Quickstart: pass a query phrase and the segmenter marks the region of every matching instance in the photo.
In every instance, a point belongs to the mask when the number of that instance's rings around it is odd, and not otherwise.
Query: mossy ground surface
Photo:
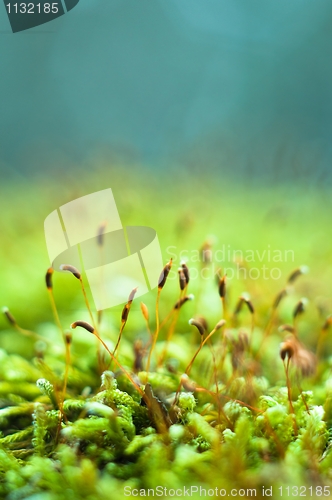
[[[332,243],[329,239],[331,200],[327,193],[291,186],[263,187],[259,186],[241,187],[217,179],[213,181],[176,175],[161,179],[125,171],[107,173],[102,169],[95,177],[80,178],[79,186],[75,174],[64,175],[61,184],[50,184],[47,179],[38,179],[30,189],[16,183],[5,187],[1,201],[1,304],[8,306],[20,326],[35,332],[46,340],[35,341],[1,319],[0,360],[0,497],[11,500],[28,499],[42,500],[123,498],[131,489],[166,488],[165,496],[173,496],[173,490],[194,487],[209,489],[239,490],[238,497],[250,498],[250,490],[256,490],[256,498],[263,498],[263,488],[273,487],[273,498],[280,498],[280,487],[289,487],[291,496],[327,497],[332,480],[330,447],[332,416],[331,345],[329,329],[321,329],[332,309]],[[161,330],[148,377],[153,393],[148,404],[105,354],[104,375],[98,367],[95,338],[84,330],[74,329],[67,389],[62,414],[59,410],[65,370],[65,350],[61,335],[53,319],[44,277],[48,264],[43,232],[43,221],[50,212],[65,202],[99,189],[101,185],[112,188],[124,224],[149,225],[157,229],[165,263],[173,256],[175,271],[182,256],[187,257],[192,276],[187,292],[196,295],[180,309],[165,361],[157,368],[157,361],[164,350],[166,337],[176,316],[173,312]],[[322,346],[315,367],[303,376],[301,366],[290,360],[291,412],[284,367],[279,354],[280,343],[292,333],[279,331],[280,325],[292,324],[294,308],[304,295],[309,303],[295,321],[296,335],[303,349],[315,353],[319,337]],[[71,276],[54,274],[54,293],[62,326],[66,331],[74,320],[89,320],[77,280]],[[134,365],[134,344],[137,339],[149,345],[149,336],[138,300],[134,300],[120,346],[119,362],[131,373]],[[218,268],[238,269],[235,262],[222,259],[221,250],[229,245],[230,249],[256,252],[254,261],[243,263],[248,272],[227,280],[226,313],[222,308],[215,277]],[[182,376],[200,343],[200,333],[187,322],[192,317],[203,316],[209,324],[208,333],[224,315],[227,322],[200,351],[175,405],[174,400]],[[103,313],[99,333],[112,351],[117,339],[122,307]],[[179,297],[179,286],[176,274],[169,276],[160,298],[160,320],[166,319]],[[274,297],[286,286],[291,271],[305,263],[311,272],[300,276],[289,286],[272,319]],[[235,318],[233,313],[242,292],[247,292],[254,307],[254,328],[249,308],[245,305]],[[142,298],[148,307],[150,328],[154,333],[156,291]],[[212,263],[201,262],[198,250],[207,239],[212,240]],[[145,355],[141,369],[133,376],[143,391],[147,380]],[[262,265],[281,270],[278,279],[262,277]],[[272,259],[267,250],[293,253],[278,261]],[[260,269],[259,279],[247,277],[251,268]]]

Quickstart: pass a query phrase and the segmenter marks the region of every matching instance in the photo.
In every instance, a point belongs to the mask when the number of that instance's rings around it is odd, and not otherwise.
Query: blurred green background
[[[301,336],[314,346],[317,337],[319,325],[332,310],[331,284],[332,276],[331,260],[332,242],[329,236],[330,217],[332,201],[328,190],[305,187],[300,185],[260,186],[248,188],[229,180],[216,181],[213,177],[190,176],[190,172],[172,170],[166,175],[155,176],[142,167],[101,165],[95,173],[82,175],[78,169],[71,168],[53,184],[45,174],[35,178],[34,183],[27,187],[26,183],[8,182],[1,198],[2,222],[1,226],[0,271],[1,275],[0,304],[9,307],[21,326],[44,332],[44,323],[52,322],[52,313],[43,277],[49,264],[44,238],[43,221],[49,213],[64,203],[111,185],[123,225],[149,225],[157,230],[165,263],[173,255],[175,272],[180,262],[181,255],[187,257],[193,278],[188,291],[195,294],[195,300],[186,306],[182,316],[182,330],[188,330],[187,321],[194,314],[203,314],[212,323],[220,318],[221,311],[215,276],[218,269],[229,269],[228,292],[231,309],[235,306],[239,293],[249,292],[258,311],[257,326],[264,327],[269,308],[275,296],[284,285],[289,274],[300,265],[308,265],[311,271],[302,277],[297,284],[295,296],[291,295],[282,314],[283,322],[290,322],[292,309],[299,298],[306,296],[310,301]],[[68,329],[71,322],[78,319],[89,320],[77,280],[70,275],[54,274],[54,291],[63,324]],[[254,262],[247,262],[247,279],[241,271],[237,278],[234,260],[217,252],[224,248],[241,251],[245,257],[248,251],[255,252]],[[168,279],[161,305],[162,317],[167,314],[178,298],[178,279]],[[111,339],[116,338],[119,325],[122,305],[105,312],[104,330]],[[195,270],[200,271],[202,266],[199,250],[207,240],[211,241],[215,261],[207,265],[206,280],[195,276]],[[126,337],[145,329],[137,300],[133,305]],[[0,326],[8,331],[0,339],[6,349],[18,350],[18,334],[10,330],[2,317]],[[155,290],[141,298],[147,304],[154,318]],[[276,263],[268,255],[268,250],[282,252],[282,260]],[[257,269],[250,280],[248,272],[253,268]],[[266,265],[265,278],[261,268]]]
[[[80,0],[78,6],[66,15],[46,25],[13,35],[10,31],[5,9],[0,10],[1,125],[0,144],[0,238],[0,304],[8,306],[22,325],[31,328],[52,318],[43,279],[49,263],[44,240],[43,223],[48,214],[61,205],[83,195],[108,187],[112,187],[123,224],[150,225],[158,231],[165,262],[169,257],[168,246],[195,252],[210,237],[216,250],[225,245],[242,251],[293,250],[294,261],[277,263],[283,275],[281,279],[232,280],[230,284],[231,301],[235,302],[238,294],[246,290],[266,309],[290,272],[299,265],[308,264],[312,272],[301,280],[298,293],[310,297],[313,319],[331,312],[331,243],[330,232],[331,206],[331,79],[332,5],[329,0],[278,0],[206,0],[129,0],[124,1]],[[76,319],[72,316],[82,305],[76,282],[65,277],[55,276],[55,293],[65,325]],[[190,289],[198,296],[190,311],[218,317],[219,303],[213,279],[207,284],[194,279]],[[168,302],[177,300],[176,283],[165,292]],[[114,333],[118,326],[119,307],[115,310]],[[145,301],[152,304],[155,296],[149,293]],[[2,317],[1,328],[8,328]]]

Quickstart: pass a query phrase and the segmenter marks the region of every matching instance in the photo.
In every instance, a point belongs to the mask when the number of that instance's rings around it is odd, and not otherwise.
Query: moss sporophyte
[[[0,430],[0,498],[17,499],[30,498],[53,499],[79,498],[98,499],[122,498],[124,491],[163,488],[207,486],[211,489],[254,488],[257,498],[264,497],[266,488],[297,485],[330,485],[332,458],[331,448],[332,392],[330,359],[324,354],[332,316],[319,320],[305,299],[298,298],[296,287],[304,268],[295,269],[274,297],[266,297],[257,284],[250,297],[245,291],[238,298],[230,295],[226,275],[220,274],[208,299],[215,302],[215,310],[206,319],[202,296],[195,316],[186,304],[195,298],[188,291],[192,284],[186,262],[179,266],[176,296],[163,298],[172,264],[170,259],[160,274],[154,308],[135,301],[136,287],[132,290],[118,320],[118,333],[107,325],[107,320],[91,309],[81,271],[67,263],[61,267],[68,272],[68,280],[76,278],[80,286],[82,303],[86,309],[79,312],[90,321],[74,317],[68,325],[63,322],[64,313],[56,305],[53,268],[46,270],[46,286],[59,335],[57,340],[41,330],[36,333],[22,327],[7,308],[3,310],[14,338],[23,335],[31,339],[36,352],[32,360],[0,350]],[[202,246],[204,265],[210,265],[210,243]],[[306,317],[312,334],[307,336]]]

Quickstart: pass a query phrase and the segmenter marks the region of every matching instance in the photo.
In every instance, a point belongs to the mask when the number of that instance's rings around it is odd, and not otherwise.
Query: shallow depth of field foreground
[[[272,187],[253,185],[249,189],[224,180],[170,176],[159,178],[122,171],[112,175],[104,169],[97,176],[78,179],[70,174],[55,184],[39,178],[30,189],[8,184],[0,201],[2,216],[0,260],[2,307],[0,350],[0,498],[12,500],[114,499],[133,496],[193,497],[226,496],[241,498],[332,497],[332,458],[331,443],[332,409],[332,283],[330,227],[331,199],[326,192],[294,185]],[[163,254],[164,267],[155,290],[138,299],[132,291],[125,305],[96,313],[83,269],[72,269],[69,261],[66,274],[49,269],[42,224],[47,214],[65,202],[106,187],[112,187],[123,224],[148,225],[157,230]]]

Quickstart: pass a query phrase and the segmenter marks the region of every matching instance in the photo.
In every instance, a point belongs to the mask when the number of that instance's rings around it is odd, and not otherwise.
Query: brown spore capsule
[[[106,220],[99,225],[97,233],[97,240],[98,246],[103,246],[104,240],[105,229],[106,229],[107,224]]]
[[[178,269],[179,281],[180,290],[183,291],[185,288],[187,284],[186,278],[184,273],[182,267]]]
[[[160,275],[158,282],[158,289],[161,290],[164,286],[166,282],[168,276],[172,266],[172,259],[170,259],[170,261],[164,266],[163,270]]]
[[[279,331],[282,332],[287,331],[285,332],[294,333],[295,331],[295,330],[294,326],[288,324],[284,324],[279,327]]]
[[[280,291],[275,298],[274,302],[273,303],[273,309],[276,309],[279,305],[281,301],[287,294],[287,290],[285,289],[284,289]]]
[[[124,322],[126,322],[127,321],[130,309],[130,305],[127,303],[124,307],[122,311],[121,317],[121,321]]]
[[[66,332],[65,335],[65,340],[67,345],[70,345],[72,342],[72,334],[70,332]]]
[[[218,287],[219,295],[221,298],[225,298],[226,294],[226,275],[224,275],[219,281]]]
[[[236,316],[241,312],[244,301],[243,297],[241,297],[243,296],[239,297],[238,301],[234,310],[234,316]]]
[[[296,305],[293,312],[293,318],[295,319],[298,315],[303,313],[308,302],[306,298],[302,298]]]
[[[244,298],[244,300],[250,313],[253,314],[254,314],[254,307],[250,299],[246,298]]]
[[[301,266],[293,271],[288,278],[287,283],[289,284],[293,284],[298,277],[302,275],[307,273],[309,270],[310,269],[306,266]]]
[[[194,296],[192,294],[184,297],[183,297],[177,301],[175,305],[174,304],[174,309],[180,309],[187,301],[195,299],[194,298]]]
[[[187,286],[190,280],[190,274],[189,269],[185,262],[182,262],[181,265],[184,275],[185,275],[186,282]]]
[[[71,324],[71,328],[74,329],[77,327],[79,327],[83,328],[88,331],[88,332],[93,333],[95,332],[94,328],[88,323],[84,321],[77,321]]]
[[[293,346],[290,342],[286,341],[287,342],[283,342],[280,347],[280,356],[283,361],[288,357],[288,359],[291,359],[294,354],[295,351]]]
[[[189,320],[189,324],[196,327],[199,332],[201,336],[204,336],[206,330],[205,329],[201,322],[193,318]]]
[[[2,311],[3,311],[3,313],[6,317],[10,324],[12,324],[14,326],[18,325],[15,319],[7,307],[4,307]]]
[[[143,364],[144,348],[143,343],[141,339],[137,339],[134,343],[134,357],[135,355],[134,362],[134,369],[135,373],[140,372],[138,371],[143,371]]]
[[[48,290],[51,290],[53,287],[52,279],[54,270],[53,269],[51,266],[47,271],[45,277],[46,286]]]
[[[223,327],[226,323],[226,321],[227,320],[223,319],[221,320],[215,325],[214,330],[216,331]]]
[[[79,270],[73,266],[68,264],[63,264],[60,266],[60,270],[65,271],[67,271],[73,274],[76,278],[80,280],[81,278],[81,274]]]
[[[329,329],[332,324],[332,316],[329,316],[325,321],[322,327],[322,331],[323,330],[325,331]]]

